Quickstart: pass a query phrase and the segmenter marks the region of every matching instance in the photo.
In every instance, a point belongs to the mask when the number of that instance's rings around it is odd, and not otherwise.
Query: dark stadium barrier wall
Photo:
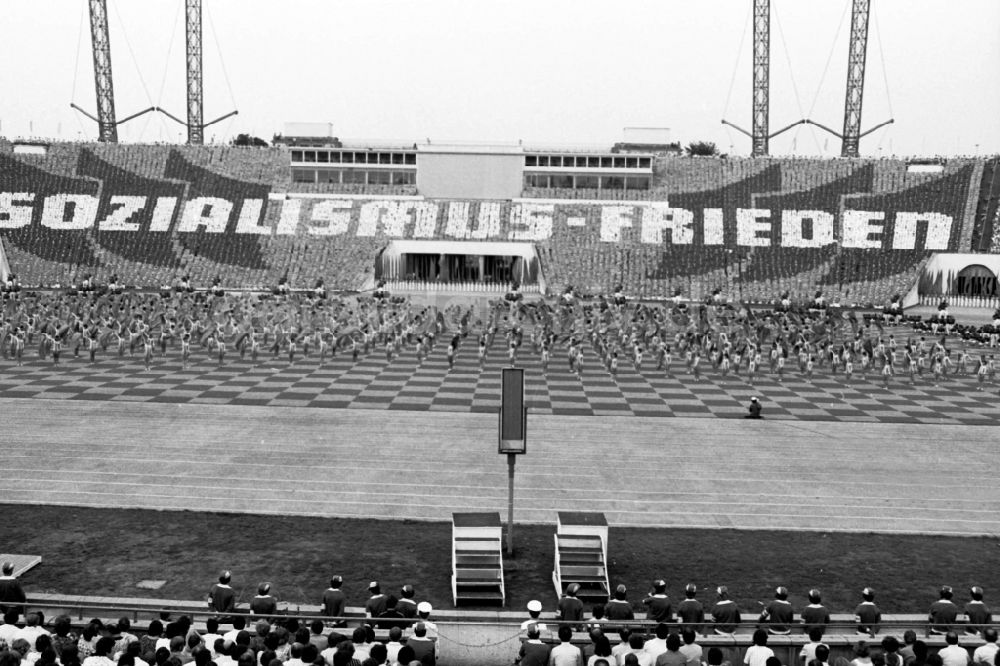
[[[754,293],[789,285],[801,291],[823,285],[876,284],[888,289],[892,278],[912,274],[932,252],[968,250],[984,163],[953,159],[938,173],[910,173],[902,160],[658,159],[650,201],[577,200],[578,192],[550,190],[511,201],[448,201],[406,197],[289,192],[287,152],[280,149],[56,144],[45,157],[15,155],[0,143],[0,233],[14,270],[25,284],[66,283],[91,272],[99,281],[117,273],[124,283],[156,287],[186,272],[197,282],[219,275],[227,285],[264,287],[284,277],[299,288],[322,276],[334,288],[357,288],[372,276],[375,255],[390,239],[536,242],[553,289],[572,283],[590,292],[605,291],[618,282],[643,296],[665,296],[684,279],[692,292],[734,275]]]

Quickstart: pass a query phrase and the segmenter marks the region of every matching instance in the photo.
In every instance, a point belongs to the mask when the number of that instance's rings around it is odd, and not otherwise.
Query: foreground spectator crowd
[[[925,633],[945,642],[934,654],[913,629],[898,637],[884,632],[874,589],[864,588],[850,629],[833,625],[819,589],[808,590],[808,605],[794,609],[786,587],[775,588],[773,599],[752,617],[744,617],[724,586],[716,589],[714,605],[702,605],[695,584],[686,585],[683,599],[676,605],[666,593],[666,582],[658,579],[640,604],[646,618],[638,621],[626,587],[618,586],[607,603],[594,605],[587,616],[576,585],[569,585],[559,601],[549,628],[540,601],[529,601],[515,663],[524,666],[734,666],[720,647],[698,645],[699,635],[733,637],[738,628],[756,625],[751,645],[741,653],[743,666],[1000,666],[996,628],[981,587],[969,588],[969,600],[961,607],[955,602],[953,589],[944,585],[928,612]],[[168,611],[137,632],[126,616],[111,624],[94,618],[77,633],[69,617],[61,614],[48,624],[42,612],[25,610],[25,594],[6,563],[0,583],[0,610],[4,612],[0,633],[0,666],[237,666],[431,666],[441,658],[437,625],[430,618],[433,608],[426,602],[417,602],[413,585],[402,585],[398,595],[384,593],[376,580],[369,583],[364,618],[349,630],[343,577],[334,575],[321,597],[322,618],[306,622],[283,612],[267,581],[260,584],[248,606],[238,605],[230,571],[223,572],[207,593],[207,618],[202,629],[186,614],[173,619]],[[783,664],[768,645],[769,637],[789,634],[798,627],[809,636],[796,664]],[[832,656],[823,635],[854,631],[859,638],[852,661]],[[582,630],[590,640],[581,648],[574,641]],[[977,647],[963,647],[960,632]]]

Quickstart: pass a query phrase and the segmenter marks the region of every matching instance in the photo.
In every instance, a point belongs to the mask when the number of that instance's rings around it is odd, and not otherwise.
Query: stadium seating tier
[[[732,299],[770,300],[783,291],[805,300],[818,290],[853,303],[880,303],[893,293],[905,290],[933,250],[965,251],[998,248],[995,214],[997,160],[949,159],[938,173],[914,172],[903,160],[750,159],[665,157],[654,160],[652,189],[641,191],[526,189],[522,201],[430,201],[416,198],[413,186],[359,187],[291,184],[288,148],[193,147],[158,145],[51,144],[44,155],[14,154],[12,143],[0,142],[0,235],[12,267],[24,285],[66,285],[92,274],[100,283],[116,275],[122,284],[156,288],[188,273],[195,284],[207,284],[218,276],[226,287],[265,288],[284,278],[294,287],[309,288],[321,277],[334,289],[358,289],[371,282],[378,253],[390,239],[534,241],[550,292],[572,285],[583,294],[609,293],[618,285],[639,298],[666,298],[678,291],[699,299],[718,289]],[[873,248],[845,245],[844,215],[854,210],[861,217],[874,210],[882,231]],[[645,214],[657,206],[686,211],[687,219],[655,209],[664,223],[650,235]],[[534,228],[526,211],[536,199],[542,215],[551,218],[551,230]],[[740,237],[746,210],[770,226]],[[918,214],[911,231],[896,229],[899,212]],[[789,242],[786,212],[803,212]],[[945,232],[926,222],[927,216],[951,220]],[[606,223],[609,206],[621,226],[609,234]]]

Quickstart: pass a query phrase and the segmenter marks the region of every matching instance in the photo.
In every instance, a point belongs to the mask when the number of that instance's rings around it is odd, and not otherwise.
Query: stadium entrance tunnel
[[[1000,285],[997,280],[1000,275],[1000,255],[993,255],[962,253],[939,253],[934,255],[926,265],[911,293],[914,299],[926,297],[943,298],[957,296],[970,298],[987,302],[1000,297]],[[904,301],[904,306],[911,305]]]
[[[391,240],[378,254],[375,264],[375,275],[378,280],[410,282],[429,282],[445,284],[476,284],[491,285],[517,282],[526,286],[535,286],[544,291],[544,279],[535,247],[532,243],[522,242],[419,241],[407,240]]]
[[[998,282],[997,275],[987,267],[977,263],[977,265],[968,266],[958,273],[954,286],[953,293],[959,295],[981,297],[998,297]]]

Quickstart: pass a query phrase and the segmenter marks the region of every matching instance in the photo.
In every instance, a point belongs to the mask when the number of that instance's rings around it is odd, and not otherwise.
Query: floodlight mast
[[[845,101],[842,146],[842,157],[858,157],[865,73],[870,12],[870,0],[853,0],[851,28]]]
[[[852,15],[845,100],[843,132],[839,133],[824,125],[810,119],[803,121],[820,128],[841,139],[842,144],[841,157],[856,158],[860,156],[860,138],[865,136],[884,126],[894,123],[892,118],[878,124],[866,131],[861,131],[861,124],[871,0],[852,0]]]
[[[753,0],[753,89],[752,112],[752,132],[724,119],[721,123],[734,128],[752,139],[752,156],[757,157],[769,155],[769,139],[807,121],[800,120],[790,124],[773,133],[769,133],[769,77],[770,55],[770,0]]]
[[[120,120],[116,120],[107,9],[106,0],[89,0],[89,6],[97,108],[97,116],[92,114],[71,102],[70,107],[98,123],[100,142],[118,143],[117,125],[121,124],[150,112],[158,112],[188,128],[188,144],[199,145],[204,144],[204,129],[239,113],[235,110],[206,123],[203,119],[202,35],[202,0],[186,0],[187,123],[160,107],[153,106]]]
[[[769,49],[770,35],[770,0],[754,0],[753,17],[753,92],[752,125],[752,156],[768,156],[769,140],[769,77],[770,55]]]
[[[97,110],[97,118],[100,142],[117,143],[118,141],[113,85],[112,69],[106,0],[89,0],[89,8]]]
[[[186,0],[186,53],[187,115],[188,145],[202,145],[204,141],[203,100],[202,55],[202,0]]]

